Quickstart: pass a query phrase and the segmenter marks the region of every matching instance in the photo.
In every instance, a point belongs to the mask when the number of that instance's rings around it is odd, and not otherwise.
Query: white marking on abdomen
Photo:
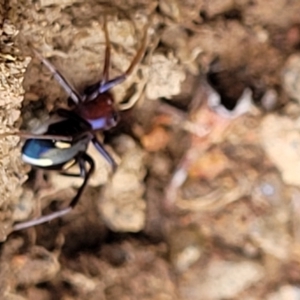
[[[48,167],[53,165],[53,163],[51,159],[45,158],[33,158],[28,156],[24,154],[22,156],[22,160],[26,163],[30,164],[31,165],[42,167]]]

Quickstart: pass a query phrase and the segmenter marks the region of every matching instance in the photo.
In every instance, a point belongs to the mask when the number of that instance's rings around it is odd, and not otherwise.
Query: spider
[[[104,131],[116,126],[119,120],[119,115],[115,105],[114,98],[110,91],[115,86],[125,81],[142,58],[146,50],[147,38],[147,27],[146,29],[140,47],[127,70],[122,74],[109,80],[110,53],[111,47],[107,26],[106,17],[104,23],[105,45],[106,43],[104,65],[102,79],[95,84],[86,88],[83,95],[70,85],[61,73],[57,71],[55,67],[36,50],[31,46],[32,51],[39,60],[49,69],[53,76],[65,91],[71,100],[72,106],[69,110],[61,108],[51,113],[49,119],[37,129],[37,133],[23,132],[13,133],[26,140],[22,148],[22,158],[24,162],[29,164],[36,168],[48,170],[56,170],[65,176],[84,177],[83,182],[76,194],[67,207],[62,209],[29,221],[21,222],[14,225],[12,231],[16,231],[47,222],[64,215],[70,212],[77,204],[95,168],[94,161],[86,152],[89,143],[92,142],[99,152],[111,166],[114,172],[117,166],[114,160],[98,140],[95,134],[96,131]],[[80,174],[70,174],[65,171],[75,164],[79,166]]]

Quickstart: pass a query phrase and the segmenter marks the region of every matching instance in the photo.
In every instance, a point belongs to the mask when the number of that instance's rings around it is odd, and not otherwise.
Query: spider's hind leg
[[[19,223],[13,226],[13,227],[12,231],[16,231],[24,229],[41,224],[42,224],[63,216],[72,211],[77,204],[87,184],[90,177],[94,171],[95,167],[95,164],[93,160],[88,154],[84,153],[78,158],[79,167],[85,166],[85,163],[88,163],[90,167],[88,171],[84,170],[84,180],[82,184],[78,190],[76,196],[73,198],[68,207],[41,217],[32,220]]]

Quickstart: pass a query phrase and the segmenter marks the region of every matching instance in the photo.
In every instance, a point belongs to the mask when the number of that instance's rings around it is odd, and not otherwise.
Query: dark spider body
[[[110,43],[105,20],[104,29],[106,43],[105,60],[104,64],[103,77],[101,81],[85,89],[84,94],[80,95],[55,68],[52,64],[33,48],[35,54],[51,72],[55,78],[67,93],[73,104],[71,110],[59,109],[52,113],[48,120],[43,124],[33,133],[20,132],[16,134],[26,139],[22,149],[22,159],[34,167],[49,170],[58,170],[64,175],[84,178],[83,182],[79,189],[67,208],[49,214],[26,222],[18,223],[13,227],[13,231],[19,230],[47,222],[64,215],[73,209],[78,202],[81,195],[90,177],[94,170],[94,161],[86,152],[89,142],[91,142],[112,167],[114,171],[117,166],[113,159],[96,137],[95,131],[103,130],[107,130],[115,126],[119,119],[118,111],[115,106],[114,99],[109,90],[115,86],[123,82],[131,73],[142,57],[145,51],[147,38],[147,30],[145,33],[141,46],[129,67],[124,73],[113,79],[109,80],[110,48]],[[79,166],[80,174],[71,174],[66,172],[74,163]]]

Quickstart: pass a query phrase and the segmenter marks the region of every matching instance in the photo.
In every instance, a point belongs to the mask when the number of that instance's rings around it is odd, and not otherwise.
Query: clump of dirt
[[[23,57],[15,43],[15,38],[18,33],[17,28],[6,19],[2,21],[0,44],[1,48],[0,65],[2,74],[0,84],[0,105],[2,108],[0,112],[1,126],[1,133],[12,131],[18,130],[17,122],[21,114],[21,105],[23,100],[24,92],[22,84],[26,69],[31,57]],[[9,231],[13,221],[12,217],[13,211],[13,207],[22,193],[21,185],[26,181],[26,168],[22,163],[20,159],[20,152],[17,146],[19,141],[19,137],[9,136],[2,139],[0,147],[1,175],[0,173],[1,198],[0,202],[1,212],[0,218],[1,220],[0,241],[5,240],[6,236]]]
[[[62,176],[55,172],[34,175],[25,183],[30,167],[22,164],[18,136],[5,136],[0,144],[1,242],[0,265],[0,286],[3,299],[203,299],[211,300],[230,299],[298,299],[300,278],[299,253],[299,133],[299,102],[298,95],[300,28],[299,10],[300,3],[283,0],[271,4],[264,1],[204,1],[200,0],[178,1],[107,1],[56,0],[22,1],[10,0],[1,6],[1,29],[0,48],[1,81],[0,102],[1,134],[19,129],[29,130],[43,123],[50,113],[60,107],[68,108],[68,96],[28,47],[29,42],[60,71],[79,92],[101,80],[105,50],[104,19],[105,15],[112,47],[110,79],[123,73],[132,60],[146,32],[148,39],[146,53],[133,74],[113,90],[121,116],[120,124],[99,136],[120,167],[114,174],[102,156],[91,146],[87,151],[95,160],[96,170],[74,211],[64,217],[30,229],[9,234],[13,223],[29,219],[41,212],[45,214],[69,203],[81,184],[83,179]]]

